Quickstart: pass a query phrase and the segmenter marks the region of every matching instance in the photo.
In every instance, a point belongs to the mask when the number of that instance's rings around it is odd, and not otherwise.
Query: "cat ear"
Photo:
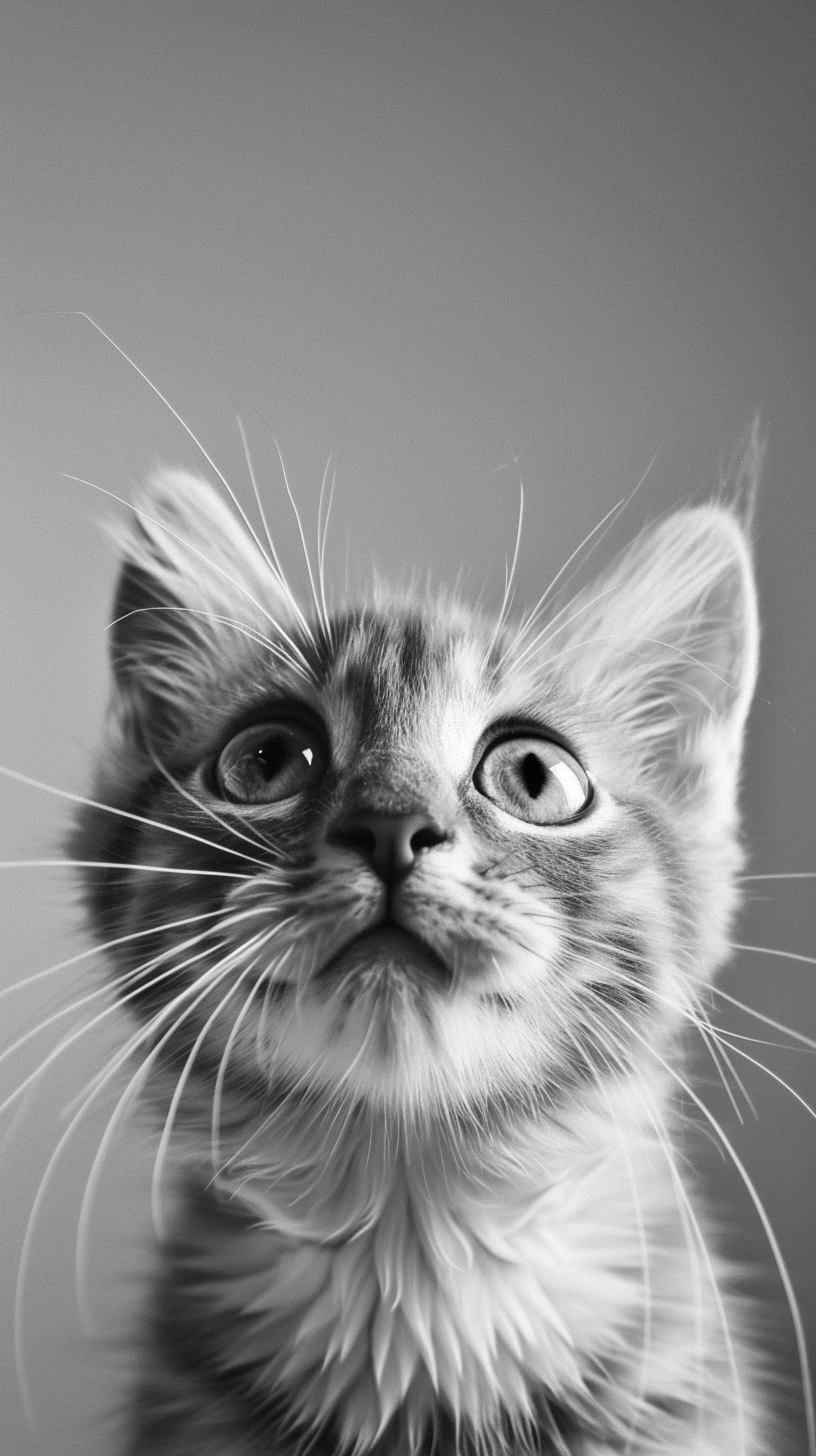
[[[567,609],[563,633],[556,622],[550,645],[559,643],[595,710],[621,725],[642,765],[671,792],[692,798],[696,789],[709,798],[713,790],[724,792],[723,804],[733,801],[745,724],[754,688],[758,662],[758,615],[751,551],[746,522],[759,454],[743,457],[738,491],[724,490],[720,500],[704,506],[678,511],[642,534],[617,565]]]
[[[201,703],[207,687],[228,681],[240,649],[248,643],[263,647],[286,638],[298,611],[281,573],[209,483],[182,471],[157,471],[135,500],[131,519],[115,533],[124,557],[113,609],[111,655],[120,704],[156,729],[167,725],[191,700]]]

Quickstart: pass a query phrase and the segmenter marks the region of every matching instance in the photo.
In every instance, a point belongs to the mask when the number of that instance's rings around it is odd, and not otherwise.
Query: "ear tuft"
[[[757,413],[748,429],[740,440],[727,463],[721,463],[719,502],[722,507],[731,511],[745,533],[750,535],[753,522],[760,479],[767,447],[767,441],[762,427],[759,413]]]

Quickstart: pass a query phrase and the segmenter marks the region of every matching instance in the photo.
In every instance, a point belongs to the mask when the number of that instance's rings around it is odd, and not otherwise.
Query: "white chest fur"
[[[266,1392],[283,1392],[306,1423],[334,1418],[345,1440],[365,1446],[381,1434],[398,1408],[411,1431],[420,1431],[437,1402],[454,1420],[476,1428],[492,1425],[502,1411],[524,1423],[534,1390],[542,1386],[556,1398],[575,1399],[589,1372],[618,1354],[642,1325],[649,1261],[643,1256],[656,1220],[663,1222],[670,1179],[653,1139],[610,1139],[608,1120],[606,1148],[599,1152],[597,1139],[560,1138],[501,1159],[502,1167],[446,1166],[428,1154],[379,1160],[361,1145],[331,1186],[285,1190],[254,1179],[252,1197],[260,1222],[211,1254],[217,1276],[202,1279],[226,1315],[239,1316],[228,1362],[255,1369]],[[562,1161],[566,1143],[571,1147],[569,1174]],[[549,1176],[541,1168],[546,1150]]]

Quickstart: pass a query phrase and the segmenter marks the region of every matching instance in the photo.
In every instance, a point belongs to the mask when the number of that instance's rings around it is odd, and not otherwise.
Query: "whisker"
[[[311,629],[284,572],[264,508],[243,423],[240,417],[236,415],[236,420],[254,496],[261,518],[272,561],[274,573],[286,597],[307,635],[311,636]]]
[[[747,1456],[744,1404],[738,1366],[729,1321],[709,1251],[692,1204],[672,1154],[669,1135],[652,1113],[653,1125],[666,1159],[675,1189],[690,1256],[691,1252],[688,1236],[701,1254],[723,1336],[734,1396],[738,1427],[741,1456]],[[702,1323],[702,1295],[696,1258],[690,1257],[692,1276],[695,1281],[697,1342],[700,1353],[696,1363],[696,1379],[699,1385],[702,1379],[704,1341]],[[702,1404],[698,1394],[697,1407],[699,1420]]]
[[[548,646],[551,641],[580,617],[597,605],[599,601],[612,593],[613,588],[609,587],[583,603],[573,611],[572,615],[564,618],[564,614],[573,606],[572,602],[563,608],[527,643],[522,652],[513,654],[514,664],[518,668],[537,650],[542,646]]]
[[[735,878],[742,883],[757,881],[789,880],[810,879],[816,878],[816,871],[812,872],[789,872],[754,874],[738,874]]]
[[[148,751],[152,763],[174,790],[197,810],[209,816],[233,837],[261,849],[276,853],[276,847],[258,832],[256,837],[242,831],[216,811],[213,807],[199,800],[174,777],[166,766],[155,754],[150,747]],[[268,859],[250,857],[266,871],[270,865]]]
[[[94,1089],[81,1105],[58,1142],[49,1160],[32,1204],[20,1254],[15,1296],[14,1323],[15,1358],[22,1402],[29,1423],[36,1429],[36,1418],[25,1363],[24,1351],[23,1310],[24,1291],[36,1226],[51,1177],[68,1142],[95,1098],[121,1065],[121,1054],[117,1054],[111,1061],[109,1074],[102,1079],[96,1078]],[[63,1042],[57,1051],[62,1051],[82,1034],[103,1019],[105,1012]],[[141,1069],[153,1059],[151,1054]],[[53,1053],[43,1065],[53,1060]],[[116,1009],[115,1003],[108,1011]],[[143,1034],[150,1034],[146,1027]]]
[[[123,1118],[134,1098],[145,1083],[153,1066],[168,1042],[198,1006],[231,972],[236,959],[246,952],[246,947],[241,947],[215,965],[208,968],[202,976],[187,985],[144,1026],[139,1028],[107,1063],[105,1068],[93,1079],[73,1122],[73,1127],[102,1090],[133,1055],[140,1045],[152,1039],[163,1024],[172,1018],[170,1026],[150,1050],[127,1085],[109,1120],[99,1146],[87,1181],[78,1223],[76,1263],[78,1296],[87,1323],[92,1324],[83,1293],[87,1260],[87,1244],[92,1203],[105,1159]],[[228,996],[219,1003],[217,1013],[223,1009]],[[167,974],[176,974],[179,968],[175,964]],[[194,958],[189,958],[183,965],[188,966]],[[181,1007],[181,1016],[174,1015]]]
[[[74,1031],[69,1033],[58,1043],[33,1072],[28,1075],[0,1105],[0,1115],[11,1105],[32,1085],[43,1076],[53,1062],[88,1032],[93,1030],[105,1020],[116,1013],[122,1005],[143,993],[143,986],[137,986],[136,990],[123,995],[119,994],[104,1010]],[[113,987],[103,985],[80,1001],[72,1003],[25,1033],[18,1041],[2,1051],[3,1057],[11,1054],[62,1016],[76,1011],[78,1007],[107,994],[113,994]],[[122,980],[124,984],[141,979],[153,966],[154,962],[149,960]],[[169,969],[153,979],[150,985],[155,985],[179,972],[175,962]],[[168,958],[169,952],[156,959],[155,963]]]
[[[161,1180],[177,1111],[197,1055],[213,1024],[222,1013],[225,1006],[258,963],[254,959],[230,986],[226,994],[206,1020],[197,1036],[178,1079],[165,1120],[154,1164],[151,1201],[154,1226],[159,1238],[164,1238],[164,1220],[161,1207]],[[223,959],[219,967],[219,981],[226,978],[235,968],[236,960],[242,959],[258,947],[251,942]],[[260,943],[269,938],[268,934],[255,938]]]
[[[626,1028],[629,1033],[635,1035],[650,1054],[665,1070],[702,1114],[734,1165],[750,1197],[761,1223],[784,1289],[795,1334],[805,1408],[808,1456],[816,1456],[816,1420],[804,1325],[790,1274],[776,1235],[764,1205],[748,1172],[724,1129],[692,1087],[635,1028],[630,1025]]]
[[[201,454],[227,492],[263,559],[269,561],[262,545],[238,499],[225,476],[193,430],[149,376],[105,330],[86,311],[80,310],[57,311],[57,315],[83,318],[107,341],[148,386],[177,421]],[[272,552],[271,567],[285,588],[288,599],[306,625],[284,576],[264,520],[264,525]],[[240,419],[238,423],[249,465],[249,456]],[[260,501],[250,464],[250,473],[259,507]]]
[[[74,317],[84,319],[101,335],[149,387],[180,425],[207,463],[230,494],[232,492],[223,474],[192,429],[148,375],[102,327],[90,314],[83,310],[55,310],[51,316]]]
[[[214,1169],[218,1169],[221,1163],[220,1146],[220,1130],[223,1089],[230,1055],[243,1023],[255,996],[269,975],[268,970],[263,975],[254,981],[243,1004],[234,1020],[220,1060],[213,1093],[211,1120],[211,1162]]]
[[[611,526],[615,518],[633,497],[622,497],[584,537],[577,547],[570,554],[552,579],[534,607],[526,613],[516,635],[515,644],[519,645],[540,616],[547,601],[552,595],[558,583],[573,563],[597,533],[601,532],[600,541],[606,533],[602,528]],[[648,469],[654,464],[654,457]],[[591,547],[594,551],[597,542]],[[644,474],[640,483],[646,478]]]
[[[731,1378],[739,1427],[741,1456],[747,1456],[745,1441],[744,1410],[738,1366],[727,1315],[709,1252],[692,1204],[677,1166],[676,1153],[654,1099],[642,1087],[639,1079],[635,1078],[632,1084],[649,1123],[653,1129],[670,1174],[684,1234],[695,1295],[695,1323],[700,1354],[696,1363],[697,1379],[701,1378],[704,1347],[702,1324],[702,1303],[698,1263],[693,1249],[698,1250],[702,1257],[723,1336]],[[608,1043],[609,1027],[593,1018],[595,1036]],[[625,1031],[632,1030],[621,1017],[615,1015]],[[698,1396],[697,1406],[698,1418],[703,1406]],[[644,1037],[637,1038],[651,1050],[651,1046]]]
[[[308,660],[296,641],[277,618],[261,603],[255,598],[245,585],[164,522],[110,490],[86,478],[63,472],[64,479],[83,485],[115,501],[137,516],[156,526],[168,536],[180,542],[188,552],[196,556],[209,568],[230,583],[241,596],[251,603],[276,630],[308,668]]]
[[[519,504],[516,534],[511,566],[505,560],[505,585],[502,604],[491,635],[485,655],[485,662],[489,661],[503,628],[511,605],[513,584],[515,579],[522,534],[524,510],[524,491],[523,480],[519,474]]]
[[[255,1043],[255,1049],[256,1061],[260,1064],[262,1057],[262,1051],[267,1034],[270,1000],[274,987],[280,983],[280,974],[283,968],[292,955],[294,948],[290,943],[277,959],[266,975],[266,987],[256,1030]],[[280,930],[284,929],[291,921],[291,916],[280,923]]]
[[[166,603],[158,606],[147,606],[134,608],[108,622],[105,631],[109,631],[124,622],[139,616],[154,614],[165,616],[186,616],[228,627],[266,651],[305,681],[310,682],[311,676],[300,662],[278,642],[273,640],[258,629],[240,619],[205,609]]]
[[[23,990],[50,976],[92,957],[104,954],[120,946],[157,933],[157,928],[150,927],[129,933],[87,948],[64,960],[45,968],[18,982],[0,988],[0,999],[18,990]],[[204,920],[218,917],[223,912],[219,910],[204,912],[178,920],[160,924],[162,930],[178,928]]]
[[[726,1031],[718,1030],[716,1035],[731,1052],[742,1057],[763,1072],[787,1091],[805,1110],[809,1115],[816,1119],[816,1109],[789,1083],[766,1064],[751,1055],[739,1046],[734,1046],[727,1039],[729,1035]]]
[[[788,1036],[811,1050],[816,1050],[816,1040],[758,1011],[718,986],[712,988],[715,995],[730,1003],[745,1013]],[[728,1033],[733,1036],[737,1033]]]
[[[327,632],[327,641],[330,648],[333,644],[331,621],[327,607],[325,585],[325,555],[329,523],[334,497],[336,478],[336,471],[332,471],[326,511],[323,519],[324,495],[332,457],[330,452],[322,479],[319,499],[317,535],[318,539],[317,557],[318,573],[324,625]]]
[[[210,952],[206,946],[194,955],[187,955],[179,959],[181,953],[190,949],[204,940],[204,934],[167,947],[156,956],[117,981],[117,1000],[114,1009],[137,999],[146,992],[188,970]],[[177,1001],[177,997],[145,1025],[136,1030],[116,1055],[123,1064],[144,1038],[149,1036],[165,1016],[171,1012]],[[223,918],[222,928],[227,929],[245,919],[265,913],[262,907],[251,907],[247,910]],[[167,969],[152,977],[148,988],[144,983],[145,975],[166,961],[172,962]],[[135,982],[135,988],[123,995],[121,987]],[[187,991],[183,988],[178,995],[183,998]],[[94,1088],[96,1079],[92,1079],[89,1088]],[[198,983],[192,982],[193,990]]]
[[[816,957],[770,947],[730,942],[730,948],[736,951],[768,955],[805,964],[816,965]]]
[[[312,596],[321,625],[326,629],[326,625],[322,620],[320,599],[316,586],[312,565],[300,514],[291,489],[280,445],[274,433],[270,431],[277,452],[286,492],[295,517],[307,571]],[[310,631],[309,636],[313,639],[313,635]]]
[[[238,880],[244,882],[256,878],[248,873],[231,872],[223,870],[208,870],[195,867],[179,867],[129,862],[86,860],[62,858],[53,860],[43,859],[25,859],[9,861],[0,861],[0,869],[57,868],[90,868],[117,871],[137,872],[147,874],[161,874]],[[252,859],[247,855],[241,855],[246,860]]]
[[[19,1100],[12,1116],[9,1120],[6,1128],[0,1140],[0,1166],[7,1150],[11,1145],[16,1134],[23,1124],[31,1106],[32,1101],[36,1092],[36,1082],[31,1082]]]
[[[101,810],[112,815],[175,835],[204,845],[209,848],[244,859],[249,863],[260,864],[266,863],[243,852],[220,845],[202,836],[145,816],[94,800],[86,796],[58,788],[14,770],[0,766],[0,774],[24,785],[32,787],[81,806]],[[83,864],[87,862],[67,861],[64,863]],[[45,866],[48,861],[40,861]]]
[[[94,1321],[86,1293],[90,1226],[92,1207],[106,1158],[123,1119],[136,1095],[141,1091],[166,1040],[176,1033],[187,1016],[213,987],[207,978],[207,983],[197,1000],[180,1016],[175,1019],[162,1042],[150,1051],[128,1082],[107,1123],[87,1178],[78,1220],[75,1250],[75,1290],[81,1321],[86,1332],[93,1333]],[[94,1079],[68,1130],[73,1131],[97,1097],[130,1059],[141,1043],[148,1041],[155,1032],[155,1022],[151,1022],[130,1039],[121,1053],[111,1058],[102,1073]],[[164,1010],[170,1014],[199,988],[199,983],[192,983]]]
[[[742,1112],[723,1068],[723,1062],[756,1119],[757,1115],[756,1108],[742,1081],[731,1064],[725,1049],[725,1045],[708,1022],[696,1017],[690,1017],[691,1022],[696,1026],[705,1045],[716,1067],[723,1085],[739,1122],[744,1123]]]
[[[200,942],[204,937],[199,935],[167,948],[156,956],[144,962],[117,982],[118,995],[104,1011],[65,1036],[47,1056],[14,1090],[0,1105],[0,1115],[19,1098],[32,1089],[56,1060],[82,1037],[143,992],[144,986],[137,984],[135,991],[122,994],[122,986],[142,981],[145,975],[163,962],[173,957],[174,961],[170,968],[152,979],[151,986],[157,985],[187,968],[201,957],[189,957],[179,963],[177,959],[178,953]],[[90,1000],[108,993],[113,995],[113,988],[106,985],[85,999]],[[254,907],[231,918],[225,924],[260,912]],[[125,1061],[130,1054],[131,1039],[120,1052]],[[59,1014],[69,1014],[77,1009],[77,1003],[72,1003]],[[25,1035],[27,1039],[45,1027],[41,1024]],[[155,934],[155,931],[146,931],[145,934]],[[9,1047],[3,1054],[14,1049]]]

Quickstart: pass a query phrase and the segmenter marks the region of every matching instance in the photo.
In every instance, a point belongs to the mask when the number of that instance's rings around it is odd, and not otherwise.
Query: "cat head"
[[[565,1097],[650,1066],[689,1014],[726,950],[739,860],[736,801],[741,747],[757,666],[757,613],[744,499],[761,455],[755,434],[741,466],[739,486],[710,504],[678,511],[646,530],[592,586],[547,615],[541,608],[516,625],[487,620],[456,600],[385,594],[333,613],[298,606],[276,560],[207,483],[176,471],[158,474],[138,500],[126,535],[112,634],[114,693],[95,797],[80,819],[74,847],[86,862],[86,895],[98,933],[110,943],[118,992],[146,1027],[144,1044],[157,1069],[172,1066],[210,1099],[216,1083],[258,1107],[305,1098],[426,1118],[557,1107]]]

